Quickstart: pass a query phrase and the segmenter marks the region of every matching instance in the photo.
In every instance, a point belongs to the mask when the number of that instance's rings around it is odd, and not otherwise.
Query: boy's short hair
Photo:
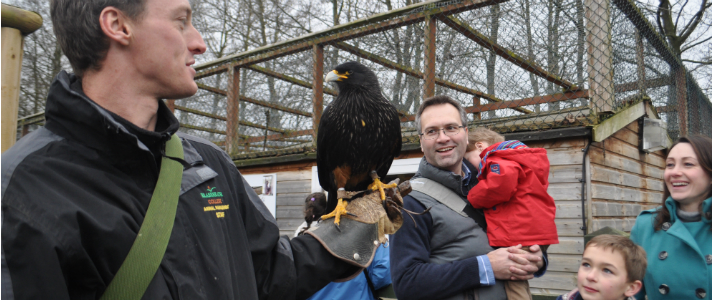
[[[467,153],[476,149],[475,143],[480,142],[485,142],[489,144],[489,145],[493,145],[505,141],[504,137],[496,132],[486,128],[482,127],[478,127],[470,131],[468,138]]]
[[[646,271],[647,263],[646,252],[641,246],[637,245],[627,237],[618,235],[603,234],[593,238],[585,245],[585,249],[592,245],[605,249],[611,249],[622,254],[627,272],[627,277],[629,283],[638,280],[642,281]]]

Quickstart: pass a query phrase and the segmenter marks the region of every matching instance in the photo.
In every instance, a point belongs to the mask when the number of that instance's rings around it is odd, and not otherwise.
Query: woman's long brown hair
[[[687,143],[691,145],[700,165],[708,176],[712,177],[712,139],[704,136],[696,135],[691,135],[689,136],[681,137],[669,148],[671,149],[681,143]],[[662,200],[662,207],[658,209],[654,224],[655,231],[662,230],[662,224],[670,221],[671,217],[670,212],[665,204],[666,199],[671,195],[666,183],[664,185],[664,192]],[[704,219],[705,216],[702,210],[703,207],[701,202],[699,209]],[[705,198],[706,199],[712,196],[712,190],[711,188]],[[712,231],[712,224],[709,230]]]

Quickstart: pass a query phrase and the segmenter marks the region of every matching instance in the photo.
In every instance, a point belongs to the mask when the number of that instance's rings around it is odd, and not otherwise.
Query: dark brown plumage
[[[342,187],[347,191],[364,191],[373,181],[369,173],[374,170],[380,178],[385,177],[395,157],[399,155],[402,143],[399,116],[395,107],[383,95],[376,76],[371,70],[357,62],[351,61],[337,66],[326,78],[326,82],[335,82],[339,90],[338,96],[324,111],[318,128],[317,145],[317,163],[320,186],[329,192],[326,212],[333,211],[337,203],[337,190]]]

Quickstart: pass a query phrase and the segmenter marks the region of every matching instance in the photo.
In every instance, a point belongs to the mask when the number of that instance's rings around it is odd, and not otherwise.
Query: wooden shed
[[[587,125],[583,117],[577,118],[578,126],[540,131],[509,133],[504,137],[522,141],[531,147],[538,147],[547,149],[551,167],[549,193],[557,203],[556,221],[560,243],[549,248],[550,266],[545,276],[529,281],[533,294],[548,295],[562,294],[576,286],[576,275],[583,251],[585,234],[607,226],[629,232],[639,212],[659,205],[663,191],[664,154],[662,150],[649,153],[641,150],[642,134],[641,125],[643,118],[659,119],[649,101],[643,100],[633,104],[595,126]],[[309,193],[321,190],[316,173],[315,150],[309,147],[249,154],[238,157],[235,162],[241,173],[247,177],[274,176],[276,195],[276,217],[282,234],[292,236],[295,230],[303,221],[303,203]],[[393,164],[389,175],[408,179],[414,174],[423,155],[418,144],[417,136],[404,137],[403,153]],[[552,122],[566,119],[567,113],[559,112]],[[484,122],[472,122],[470,128],[482,126]],[[488,126],[495,130],[506,123]]]

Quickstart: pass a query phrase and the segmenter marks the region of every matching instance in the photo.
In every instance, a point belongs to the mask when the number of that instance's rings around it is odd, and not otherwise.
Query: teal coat
[[[683,223],[677,219],[676,211],[677,207],[676,203],[672,198],[668,198],[665,203],[671,214],[670,224],[663,224],[663,230],[654,231],[654,219],[656,215],[656,209],[643,211],[637,218],[630,237],[635,243],[643,247],[647,254],[648,267],[643,282],[645,287],[636,297],[642,300],[646,292],[649,300],[664,299],[712,299],[712,231],[709,230],[712,223],[712,213],[703,213],[701,222]],[[709,212],[712,204],[712,197],[703,202],[703,212]]]

